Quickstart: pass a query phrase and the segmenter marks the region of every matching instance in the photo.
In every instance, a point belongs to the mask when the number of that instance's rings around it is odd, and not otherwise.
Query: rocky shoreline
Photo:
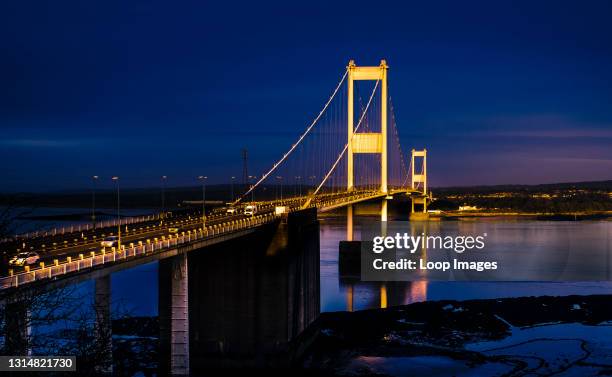
[[[296,363],[296,367],[327,375],[437,375],[436,371],[442,374],[469,375],[473,373],[491,375],[552,374],[574,368],[588,368],[588,374],[612,375],[612,337],[605,341],[612,329],[612,296],[600,295],[594,296],[538,297],[512,298],[492,300],[442,301],[417,303],[405,306],[355,312],[323,313],[299,340],[302,344],[309,343]],[[551,347],[561,353],[573,354],[558,360],[554,354],[549,355]],[[554,326],[552,336],[542,337],[540,326],[549,330]],[[601,351],[594,360],[592,348]],[[593,340],[593,333],[607,336]],[[507,342],[517,337],[516,344]],[[499,351],[507,348],[508,354]],[[591,344],[600,340],[602,344]]]

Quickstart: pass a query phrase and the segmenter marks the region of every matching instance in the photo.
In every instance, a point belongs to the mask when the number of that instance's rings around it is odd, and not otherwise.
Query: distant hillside
[[[29,207],[59,207],[92,208],[92,190],[78,190],[76,191],[66,191],[47,193],[28,193],[0,194],[0,206],[7,205]],[[122,208],[162,208],[162,189],[158,188],[125,188],[120,191]],[[185,201],[202,201],[202,186],[192,186],[190,187],[169,187],[165,189],[165,205],[167,209],[175,208]],[[232,191],[232,186],[228,184],[206,185],[206,201],[230,202],[232,197],[237,198],[246,191],[247,187],[241,184],[235,184]],[[114,208],[117,204],[116,191],[105,189],[95,191],[96,208]],[[275,186],[263,185],[256,190],[253,196],[255,200],[271,199],[280,194],[280,188]],[[309,190],[307,186],[283,185],[282,193],[285,197],[294,195],[300,192],[305,193]]]
[[[577,189],[599,191],[612,191],[612,180],[607,180],[605,181],[571,182],[546,184],[528,185],[514,185],[510,184],[504,185],[478,186],[465,186],[443,187],[433,187],[432,190],[437,193],[480,193],[503,192],[543,192],[561,190]]]
[[[481,210],[500,211],[510,211],[536,213],[574,213],[579,212],[588,213],[606,211],[612,211],[612,181],[598,181],[532,185],[509,185],[462,187],[453,187],[432,189],[433,194],[438,200],[429,207],[444,210],[454,210],[462,206],[472,206]]]

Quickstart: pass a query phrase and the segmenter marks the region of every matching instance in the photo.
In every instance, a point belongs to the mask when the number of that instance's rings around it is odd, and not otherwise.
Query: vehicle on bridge
[[[169,229],[168,227],[168,232],[172,234],[175,234],[179,232],[179,228],[177,227],[170,227]]]
[[[248,205],[245,207],[244,214],[244,215],[251,216],[255,215],[257,212],[257,206],[253,205]]]
[[[119,241],[119,237],[117,236],[108,236],[102,241],[101,242],[101,246],[104,247],[113,247],[118,245]]]
[[[229,214],[236,214],[237,212],[237,208],[235,207],[229,207],[226,209],[226,213]]]
[[[40,256],[35,252],[23,252],[16,255],[10,260],[9,261],[9,265],[19,266],[30,265],[36,263],[40,258]]]

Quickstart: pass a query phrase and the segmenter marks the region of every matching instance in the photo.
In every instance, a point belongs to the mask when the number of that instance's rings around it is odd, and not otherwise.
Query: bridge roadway
[[[0,289],[20,286],[38,280],[81,271],[88,268],[93,268],[100,259],[103,265],[110,262],[116,263],[146,255],[180,243],[191,242],[208,237],[217,236],[221,233],[232,233],[269,223],[280,218],[274,214],[276,206],[286,206],[291,211],[299,210],[306,197],[296,197],[287,199],[256,203],[258,211],[256,216],[247,216],[242,213],[230,214],[219,212],[207,216],[206,230],[202,231],[202,218],[192,213],[164,220],[161,225],[159,221],[128,225],[127,232],[122,225],[122,251],[102,247],[99,242],[106,236],[115,234],[117,228],[103,228],[95,231],[96,237],[76,238],[74,243],[63,244],[53,247],[36,250],[41,257],[40,262],[27,268],[23,267],[13,267],[11,272],[0,277]],[[310,205],[316,206],[319,212],[325,212],[352,204],[384,197],[388,195],[375,191],[352,191],[343,193],[321,194]],[[39,240],[39,245],[57,243],[53,235]],[[406,190],[393,190],[389,195],[406,192]],[[178,228],[178,233],[170,233],[169,228]]]

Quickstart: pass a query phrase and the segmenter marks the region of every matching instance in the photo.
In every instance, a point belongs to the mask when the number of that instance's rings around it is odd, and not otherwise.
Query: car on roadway
[[[246,206],[244,211],[244,215],[248,216],[252,216],[256,214],[257,212],[257,207],[254,205],[250,205]]]
[[[179,232],[179,228],[177,227],[170,227],[169,229],[168,227],[168,232],[172,234],[175,234]]]
[[[237,212],[237,208],[235,207],[229,207],[226,209],[226,213],[229,214],[236,214]]]
[[[21,252],[13,257],[9,262],[9,265],[18,266],[31,265],[37,262],[40,258],[40,256],[35,252]]]
[[[101,241],[101,246],[104,247],[113,247],[118,245],[119,241],[119,237],[117,236],[108,236]]]

